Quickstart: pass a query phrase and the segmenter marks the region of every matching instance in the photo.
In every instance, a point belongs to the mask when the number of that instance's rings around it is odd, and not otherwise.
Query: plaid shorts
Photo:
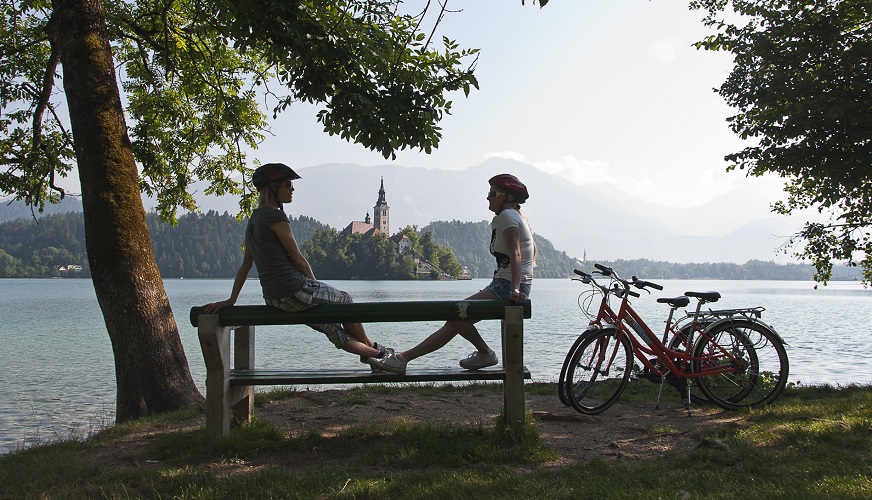
[[[341,291],[330,285],[322,282],[306,279],[302,289],[289,296],[276,299],[265,299],[266,304],[289,312],[300,312],[321,304],[332,303],[353,303],[352,298],[347,292]],[[307,326],[325,334],[330,341],[338,348],[344,347],[351,338],[341,324],[308,324]]]

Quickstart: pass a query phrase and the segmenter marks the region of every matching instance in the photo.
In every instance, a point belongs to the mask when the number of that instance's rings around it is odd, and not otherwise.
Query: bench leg
[[[255,365],[255,326],[244,326],[236,328],[234,336],[234,369],[253,369]],[[231,407],[233,423],[249,423],[253,414],[254,402],[254,386],[249,386],[234,387],[230,401],[234,402]]]
[[[523,306],[507,306],[502,328],[503,342],[503,363],[506,373],[506,377],[504,385],[504,414],[507,425],[516,436],[522,436],[525,428],[525,415],[523,359]]]
[[[231,328],[219,326],[218,315],[200,315],[198,321],[198,335],[206,367],[206,433],[209,438],[229,435],[230,425],[230,391],[229,382],[230,360],[230,342]]]

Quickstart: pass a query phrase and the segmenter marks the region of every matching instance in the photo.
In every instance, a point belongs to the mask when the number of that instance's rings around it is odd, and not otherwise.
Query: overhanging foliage
[[[812,261],[817,271],[816,280],[825,282],[830,278],[834,259],[862,266],[865,280],[872,280],[872,174],[872,4],[867,0],[791,0],[761,1],[700,0],[691,2],[691,7],[706,11],[705,24],[718,31],[696,45],[709,50],[727,50],[735,56],[735,67],[718,92],[738,112],[728,120],[732,130],[742,138],[751,140],[753,144],[738,152],[726,156],[731,169],[740,168],[755,176],[774,173],[785,178],[787,201],[774,204],[773,211],[784,214],[807,208],[815,208],[831,217],[827,223],[808,223],[790,243],[806,242],[797,255]]]
[[[103,2],[114,56],[125,97],[133,151],[141,170],[140,189],[156,199],[163,218],[174,221],[177,209],[197,210],[189,188],[193,182],[205,181],[205,194],[242,194],[241,213],[249,212],[254,196],[236,178],[249,175],[245,151],[256,148],[269,131],[267,112],[275,116],[300,100],[323,106],[316,116],[326,131],[392,158],[397,150],[414,147],[429,153],[441,140],[440,120],[452,109],[446,93],[461,89],[466,95],[478,84],[473,74],[477,49],[460,49],[457,43],[436,33],[446,9],[444,1],[434,13],[428,1],[416,12],[403,12],[404,4],[395,0],[140,0],[135,2],[112,0]],[[64,195],[54,180],[71,172],[74,156],[72,135],[65,125],[58,55],[49,42],[52,3],[44,0],[0,2],[0,158],[0,191],[40,207],[47,201],[56,201]]]

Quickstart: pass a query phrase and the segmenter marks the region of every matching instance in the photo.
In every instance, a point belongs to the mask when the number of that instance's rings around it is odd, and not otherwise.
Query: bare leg
[[[343,323],[342,325],[348,334],[358,341],[366,345],[367,346],[372,347],[373,343],[368,337],[362,324],[360,323]]]
[[[341,349],[353,353],[358,354],[366,358],[375,357],[379,357],[380,351],[373,347],[373,342],[367,337],[361,323],[349,323],[343,324],[341,328],[348,337],[345,344]],[[329,324],[309,324],[310,327],[325,334],[332,339],[334,335],[339,335],[341,332],[335,331],[341,327],[333,322]]]
[[[403,358],[409,361],[439,349],[445,345],[459,333],[462,336],[472,343],[479,352],[489,352],[491,350],[479,333],[473,321],[450,321],[445,323],[442,327],[433,333],[416,346],[402,353]],[[493,299],[497,297],[489,290],[481,290],[467,299]]]
[[[417,345],[410,349],[401,353],[401,354],[408,362],[421,356],[432,352],[439,349],[445,345],[455,336],[457,332],[450,322],[446,322],[442,327],[430,335]]]
[[[368,358],[377,357],[380,353],[374,348],[356,340],[351,339],[341,348],[344,350],[351,353],[363,356]]]
[[[476,322],[466,321],[456,321],[451,323],[459,334],[467,340],[470,341],[477,350],[485,353],[490,352],[491,349],[481,336],[475,325]]]

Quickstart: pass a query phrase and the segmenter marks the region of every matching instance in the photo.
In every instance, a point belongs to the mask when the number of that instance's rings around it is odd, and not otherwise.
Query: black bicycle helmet
[[[510,174],[500,174],[493,177],[487,182],[491,185],[512,193],[517,203],[522,204],[529,198],[527,187],[516,177]]]
[[[257,190],[270,183],[299,179],[301,178],[295,171],[283,163],[267,163],[257,168],[252,177],[252,183]]]

